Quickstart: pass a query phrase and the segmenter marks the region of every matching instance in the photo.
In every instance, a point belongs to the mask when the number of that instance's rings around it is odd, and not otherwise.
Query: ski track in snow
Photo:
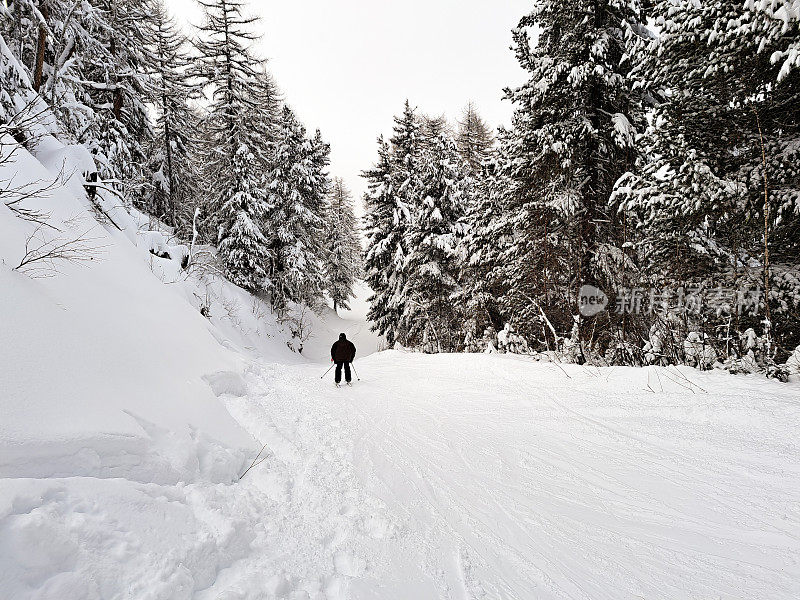
[[[266,448],[266,459],[238,483],[191,482],[161,485],[119,478],[5,479],[0,510],[0,587],[14,598],[274,599],[494,599],[746,598],[796,599],[800,594],[800,451],[796,439],[800,418],[797,384],[782,385],[757,378],[683,370],[657,370],[666,391],[648,392],[647,369],[595,369],[539,363],[517,357],[490,355],[432,356],[389,351],[356,361],[362,381],[337,390],[321,365],[253,364],[235,385],[217,385],[217,392],[232,415]]]

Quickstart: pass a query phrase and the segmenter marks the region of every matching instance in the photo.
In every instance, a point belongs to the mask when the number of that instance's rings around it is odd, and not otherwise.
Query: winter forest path
[[[246,374],[247,394],[222,397],[231,412],[269,451],[269,459],[245,478],[244,487],[267,498],[270,513],[257,516],[269,533],[246,556],[221,573],[203,598],[246,597],[263,573],[274,573],[268,597],[295,598],[465,599],[796,598],[800,593],[800,452],[795,440],[800,422],[799,388],[750,378],[672,369],[588,369],[496,355],[426,355],[389,351],[356,360],[362,382],[337,390],[319,365],[260,365]]]
[[[371,330],[367,318],[367,313],[369,308],[368,299],[371,292],[363,283],[358,283],[356,289],[356,296],[350,303],[349,309],[339,309],[336,314],[329,307],[321,318],[313,318],[311,335],[304,345],[303,355],[310,360],[329,364],[330,358],[330,347],[337,340],[340,333],[344,333],[357,346],[357,359],[374,353],[382,348],[381,341],[378,335]]]

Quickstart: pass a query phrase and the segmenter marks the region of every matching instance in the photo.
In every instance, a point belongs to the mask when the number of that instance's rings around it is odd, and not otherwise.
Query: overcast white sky
[[[269,59],[270,66],[289,104],[311,131],[318,127],[332,147],[331,174],[343,177],[358,199],[366,187],[359,174],[376,160],[376,137],[381,133],[390,134],[393,115],[400,113],[406,97],[424,113],[435,115],[445,113],[453,122],[469,100],[473,100],[484,118],[494,127],[510,120],[511,106],[501,99],[503,86],[518,84],[525,78],[510,49],[510,32],[521,16],[532,9],[532,0],[275,0],[250,2],[250,12],[261,17],[259,29],[263,36],[257,46],[259,54]],[[185,23],[199,24],[202,15],[194,0],[167,0],[174,14]]]

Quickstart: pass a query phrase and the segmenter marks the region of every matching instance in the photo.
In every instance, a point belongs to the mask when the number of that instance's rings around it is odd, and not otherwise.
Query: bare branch
[[[98,238],[87,237],[91,229],[73,238],[56,237],[49,240],[41,233],[46,224],[40,224],[26,240],[25,253],[20,262],[14,269],[27,274],[32,277],[50,277],[60,273],[58,266],[58,262],[77,263],[91,261],[100,256],[105,245],[98,244]]]

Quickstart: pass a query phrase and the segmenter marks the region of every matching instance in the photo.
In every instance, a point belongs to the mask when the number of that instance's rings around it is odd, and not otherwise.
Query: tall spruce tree
[[[276,310],[285,311],[290,301],[305,303],[312,306],[317,306],[325,289],[323,266],[324,204],[329,185],[327,173],[329,146],[323,142],[319,133],[312,139],[306,138],[306,130],[289,107],[284,107],[275,146],[272,168],[268,175],[270,209],[268,218],[271,225],[270,244],[272,259],[269,275],[269,287]]]
[[[150,71],[152,100],[155,110],[155,124],[150,156],[150,168],[153,174],[152,195],[147,207],[148,211],[185,233],[191,230],[192,200],[197,195],[196,184],[199,172],[190,150],[197,138],[198,116],[188,102],[198,95],[198,87],[190,68],[192,62],[187,49],[188,42],[168,13],[163,0],[152,0],[152,28],[149,33],[149,41],[152,60],[149,66]]]
[[[359,227],[355,216],[352,195],[341,178],[334,178],[326,214],[326,229],[325,276],[327,293],[333,304],[334,312],[340,308],[349,309],[349,301],[354,295],[354,286],[362,271],[361,247],[359,235]]]
[[[432,352],[453,352],[461,349],[461,317],[455,309],[453,301],[459,290],[459,246],[463,235],[465,208],[468,202],[469,181],[466,175],[467,168],[458,152],[455,142],[446,135],[441,135],[420,157],[421,170],[419,194],[406,235],[408,252],[403,267],[406,275],[402,292],[404,306],[399,329],[405,333],[407,344]]]
[[[541,307],[547,307],[552,319],[563,331],[570,331],[574,319],[578,324],[581,358],[596,341],[592,333],[604,332],[604,327],[589,326],[578,312],[578,291],[583,284],[607,285],[618,258],[619,226],[605,211],[614,183],[630,166],[635,156],[634,137],[641,120],[635,82],[631,76],[633,39],[642,29],[638,3],[625,0],[582,0],[566,3],[542,1],[532,13],[522,18],[514,34],[516,57],[529,76],[527,83],[506,93],[515,106],[513,129],[501,138],[508,160],[503,163],[510,183],[503,212],[508,244],[499,268],[508,285],[501,301],[507,317],[537,327]],[[538,27],[538,43],[531,44],[529,30]],[[522,331],[535,338],[539,331]]]
[[[362,174],[369,181],[369,190],[365,199],[366,209],[365,231],[367,235],[366,278],[373,292],[370,302],[369,320],[373,322],[376,331],[385,336],[390,346],[397,342],[407,344],[408,332],[401,327],[401,319],[405,309],[405,299],[403,295],[406,279],[405,262],[408,255],[408,244],[407,233],[412,214],[418,204],[421,187],[421,155],[423,146],[420,133],[420,123],[410,102],[406,101],[402,115],[394,118],[394,133],[388,145],[379,139],[379,161],[375,168]]]
[[[433,148],[437,146],[442,136],[450,136],[452,133],[452,128],[445,114],[434,116],[422,114],[417,116],[419,127],[419,139],[423,147],[429,148]]]
[[[122,0],[106,2],[67,2],[63,0],[19,0],[9,4],[12,27],[11,39],[16,38],[20,62],[30,69],[32,88],[49,104],[59,121],[58,127],[50,127],[53,132],[85,145],[95,156],[101,175],[126,203],[133,202],[141,206],[148,182],[144,148],[153,134],[147,108],[148,80],[142,67],[147,59],[145,33],[150,12],[145,3]]]
[[[464,317],[462,331],[465,335],[467,351],[481,351],[485,349],[480,340],[486,330],[500,331],[504,325],[504,316],[498,302],[507,291],[508,279],[498,267],[505,258],[503,250],[512,240],[504,238],[503,232],[508,222],[501,217],[505,207],[507,189],[511,184],[499,166],[502,159],[498,153],[485,160],[478,176],[472,175],[472,189],[466,209],[464,235],[460,247],[460,275],[461,288],[455,297],[458,308]]]
[[[480,116],[473,102],[469,102],[462,112],[462,117],[458,121],[458,130],[456,136],[456,140],[460,153],[467,162],[471,170],[475,174],[479,173],[482,164],[489,156],[495,141],[494,135],[490,128]]]
[[[364,230],[367,243],[365,255],[365,280],[372,291],[369,301],[368,320],[372,322],[374,330],[386,338],[390,347],[396,342],[397,314],[392,305],[395,280],[404,259],[403,232],[398,225],[406,222],[408,211],[406,206],[397,195],[393,173],[393,165],[390,145],[381,136],[378,140],[378,159],[374,167],[361,173],[368,183],[368,190],[364,197],[365,214],[364,221]]]
[[[710,305],[694,315],[674,305],[670,312],[679,314],[685,330],[706,334],[719,354],[742,354],[728,332],[751,328],[773,336],[787,354],[800,340],[797,326],[799,282],[793,272],[800,261],[797,233],[800,229],[800,170],[797,152],[800,128],[800,77],[793,56],[798,37],[798,16],[793,19],[785,1],[763,2],[656,4],[652,11],[661,34],[650,43],[638,69],[657,105],[652,123],[641,140],[643,154],[636,169],[618,182],[613,204],[629,218],[643,279],[660,286],[706,288],[759,288],[769,292],[769,301],[756,316],[730,307],[730,314]],[[680,347],[669,360],[684,360]]]
[[[143,209],[147,208],[147,198],[151,184],[151,176],[147,167],[146,148],[153,134],[147,106],[151,98],[150,80],[147,74],[147,65],[153,61],[147,37],[153,13],[150,1],[126,0],[98,0],[94,5],[99,12],[91,14],[92,31],[105,51],[101,53],[84,52],[82,59],[85,79],[84,86],[98,119],[96,137],[92,140],[101,170],[106,177],[114,180],[126,200]]]
[[[257,291],[268,285],[267,276],[270,262],[274,257],[270,250],[266,219],[271,208],[266,191],[265,167],[269,164],[266,124],[258,91],[260,62],[254,56],[249,46],[256,37],[250,30],[257,19],[243,15],[243,3],[239,0],[209,0],[200,2],[205,14],[205,23],[200,27],[201,39],[196,43],[200,56],[200,74],[211,95],[209,111],[204,124],[205,139],[200,153],[205,191],[204,230],[217,244],[228,275],[232,281],[252,291]]]

